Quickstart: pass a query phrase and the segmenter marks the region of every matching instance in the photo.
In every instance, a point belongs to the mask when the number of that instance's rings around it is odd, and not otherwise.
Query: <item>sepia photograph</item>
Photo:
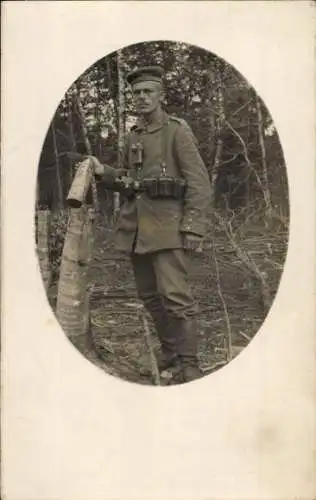
[[[3,2],[1,190],[2,239],[1,442],[1,499],[19,500],[313,500],[316,490],[315,462],[316,380],[315,351],[315,123],[315,12],[309,1],[219,1],[30,2]]]
[[[274,118],[257,92],[236,68],[212,52],[183,42],[164,40],[129,45],[96,61],[71,84],[58,106],[47,131],[38,166],[36,202],[36,246],[43,281],[49,302],[65,334],[82,355],[106,373],[130,382],[149,385],[171,385],[191,382],[210,375],[226,365],[247,347],[262,325],[276,296],[286,258],[289,227],[289,197],[286,166]]]

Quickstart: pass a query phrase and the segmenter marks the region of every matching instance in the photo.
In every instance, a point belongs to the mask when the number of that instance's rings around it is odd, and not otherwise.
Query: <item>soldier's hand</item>
[[[197,252],[201,252],[202,250],[202,237],[198,235],[191,233],[184,233],[183,237],[183,241],[184,249],[190,251]]]
[[[127,197],[128,198],[132,196],[133,194],[133,188],[134,180],[133,178],[129,176],[123,175],[124,176],[117,177],[115,180],[114,184],[118,190],[122,193],[122,195]]]
[[[89,157],[92,162],[94,173],[94,175],[102,176],[105,172],[105,166],[102,164],[100,162],[97,158],[93,156],[89,156]]]
[[[121,187],[127,189],[131,188],[134,181],[135,180],[131,177],[124,175],[117,178],[116,178],[115,182]]]

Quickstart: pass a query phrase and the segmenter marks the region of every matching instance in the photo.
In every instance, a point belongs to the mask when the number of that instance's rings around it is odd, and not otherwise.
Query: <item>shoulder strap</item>
[[[168,133],[169,129],[168,125],[168,121],[167,121],[163,124],[162,128],[161,137],[162,145],[161,143],[162,151],[162,160],[161,162],[162,174],[166,174],[166,172],[168,165],[167,159],[168,157]]]
[[[169,119],[175,121],[180,124],[182,124],[186,123],[184,119],[183,121],[183,119],[173,115],[169,115]]]

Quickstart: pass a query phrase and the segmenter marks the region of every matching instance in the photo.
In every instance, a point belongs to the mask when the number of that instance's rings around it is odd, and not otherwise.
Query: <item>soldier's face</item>
[[[162,86],[157,82],[153,82],[148,81],[144,82],[138,82],[133,85],[133,96],[137,114],[142,114],[144,115],[152,113],[160,104],[163,98],[163,91]]]

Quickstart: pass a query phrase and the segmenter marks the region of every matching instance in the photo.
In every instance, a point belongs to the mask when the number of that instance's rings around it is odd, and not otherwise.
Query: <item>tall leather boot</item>
[[[176,365],[178,360],[177,351],[177,337],[176,339],[177,332],[174,328],[168,317],[168,315],[159,299],[145,303],[144,304],[151,316],[161,345],[161,355],[156,357],[159,370],[161,372]]]
[[[198,348],[198,335],[197,322],[195,318],[173,318],[172,322],[176,331],[177,345],[177,351],[180,363],[183,382],[189,382],[202,377],[203,375],[202,371],[200,370],[197,356]]]
[[[161,371],[167,370],[167,369],[176,365],[178,360],[177,349],[177,331],[174,330],[173,325],[170,321],[167,314],[163,308],[160,315],[156,314],[152,314],[152,317],[161,346],[161,356],[158,356],[157,360],[159,369]]]

